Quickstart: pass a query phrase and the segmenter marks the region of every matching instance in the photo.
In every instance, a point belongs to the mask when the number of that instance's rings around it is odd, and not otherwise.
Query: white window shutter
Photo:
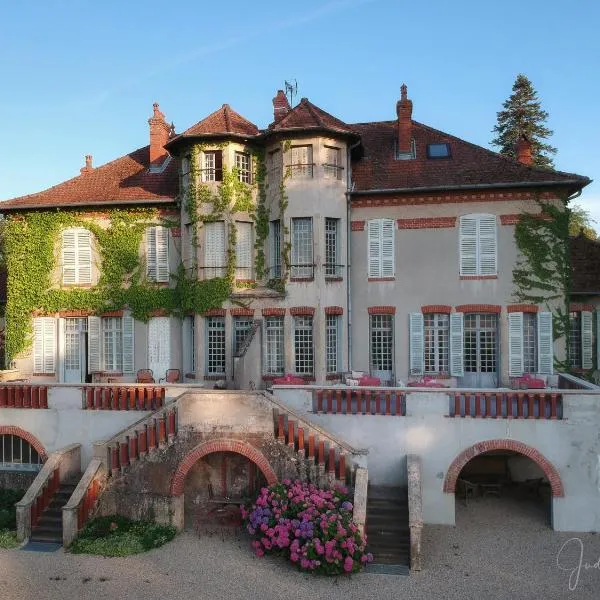
[[[463,333],[464,325],[462,313],[452,313],[450,316],[450,374],[453,376],[460,377],[464,376],[464,364]]]
[[[538,337],[538,372],[541,374],[553,374],[553,330],[552,313],[548,312],[541,312],[537,314]]]
[[[91,240],[90,231],[85,229],[79,229],[76,231],[77,249],[77,283],[82,284],[91,283],[92,277],[92,263]]]
[[[479,267],[478,274],[483,276],[488,275],[497,275],[497,227],[496,223],[497,219],[495,215],[480,215],[478,222],[479,229],[478,234],[478,249]]]
[[[508,314],[509,354],[509,375],[515,377],[523,375],[524,366],[523,345],[523,312],[514,312]]]
[[[390,219],[382,219],[381,232],[381,277],[394,277],[394,221]]]
[[[370,220],[368,223],[368,277],[381,277],[381,254],[382,220]]]
[[[246,222],[236,222],[237,229],[236,242],[236,266],[238,270],[236,274],[236,279],[252,279],[251,267],[252,263],[252,223]]]
[[[411,313],[409,317],[410,333],[410,375],[422,375],[424,371],[424,319],[422,313]]]
[[[122,345],[123,359],[122,361],[124,373],[133,373],[135,369],[134,368],[134,319],[131,317],[122,317]]]
[[[88,368],[90,373],[102,371],[101,352],[101,317],[90,316],[88,319]]]
[[[63,231],[62,236],[62,271],[63,275],[62,279],[63,283],[68,285],[77,283],[77,270],[76,266],[77,258],[77,235],[75,229],[68,229]]]
[[[43,373],[54,373],[56,368],[55,366],[56,350],[56,322],[54,318],[47,317],[49,318],[44,318],[44,367]]]
[[[169,244],[169,229],[162,226],[155,227],[156,245],[156,259],[157,263],[156,270],[157,275],[156,282],[169,283],[169,254],[168,250]]]
[[[475,216],[468,215],[460,217],[459,245],[460,265],[460,275],[477,275],[478,256],[477,233],[477,226],[478,222]]]
[[[593,367],[592,354],[593,330],[592,317],[592,313],[588,311],[581,311],[581,337],[582,359],[582,369],[590,369]]]
[[[221,268],[226,267],[225,247],[225,223],[221,221],[205,223],[205,236],[204,261],[206,267]]]
[[[148,227],[146,230],[146,254],[147,274],[147,278],[152,281],[157,281],[157,246],[156,227]]]
[[[33,318],[33,343],[34,365],[33,367],[34,373],[43,373],[44,365],[44,318]]]

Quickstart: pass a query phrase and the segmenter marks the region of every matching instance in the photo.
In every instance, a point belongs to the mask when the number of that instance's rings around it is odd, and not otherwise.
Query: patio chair
[[[181,377],[181,373],[180,369],[173,369],[175,368],[166,370],[165,377],[160,379],[159,382],[174,383],[178,383]]]
[[[153,375],[153,371],[150,369],[141,369],[137,371],[136,382],[139,383],[156,383]]]

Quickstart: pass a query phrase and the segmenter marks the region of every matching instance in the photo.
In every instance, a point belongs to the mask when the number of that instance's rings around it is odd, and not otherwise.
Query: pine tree
[[[518,139],[524,135],[530,140],[532,146],[533,166],[545,168],[553,168],[552,155],[556,154],[556,149],[544,141],[554,133],[545,126],[549,114],[542,109],[535,90],[530,81],[525,75],[519,73],[512,88],[513,93],[503,104],[503,110],[497,113],[497,123],[492,132],[496,135],[491,144],[500,148],[499,153],[509,157],[516,158],[515,145]]]

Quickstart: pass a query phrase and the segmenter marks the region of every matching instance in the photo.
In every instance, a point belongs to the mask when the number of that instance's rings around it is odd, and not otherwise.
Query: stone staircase
[[[368,548],[373,555],[375,564],[398,565],[410,566],[410,537],[407,487],[370,486],[368,490],[367,503],[367,516],[366,527]]]
[[[29,541],[32,542],[57,543],[62,545],[63,541],[63,508],[68,502],[76,487],[80,476],[75,481],[75,477],[67,482],[61,483],[58,489],[53,496],[49,505],[42,513],[37,523],[32,529]]]

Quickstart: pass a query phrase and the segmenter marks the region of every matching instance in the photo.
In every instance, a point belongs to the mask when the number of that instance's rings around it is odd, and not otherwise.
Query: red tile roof
[[[412,135],[416,145],[416,159],[396,160],[395,153],[398,131],[397,120],[389,121],[354,124],[347,126],[360,134],[363,150],[362,158],[353,161],[352,172],[356,192],[375,190],[461,186],[495,185],[524,183],[528,184],[550,182],[557,184],[578,181],[577,188],[588,184],[590,180],[578,175],[526,166],[514,160],[412,120]],[[427,145],[432,143],[449,143],[452,157],[441,159],[427,159]]]
[[[0,212],[5,210],[52,207],[70,207],[137,203],[173,202],[177,194],[178,186],[178,178],[176,161],[171,159],[162,172],[149,172],[149,145],[99,167],[84,172],[80,175],[41,192],[0,202]]]
[[[600,241],[592,240],[581,234],[570,239],[572,290],[572,294],[600,295]]]
[[[258,135],[259,131],[258,127],[235,111],[227,104],[223,104],[223,106],[208,116],[185,131],[177,137],[183,137],[222,134],[233,134],[247,136],[253,136]]]
[[[270,125],[266,133],[287,131],[292,130],[329,130],[333,132],[348,134],[353,134],[354,132],[350,126],[313,104],[306,98],[302,98],[299,104],[292,109],[283,117]]]

